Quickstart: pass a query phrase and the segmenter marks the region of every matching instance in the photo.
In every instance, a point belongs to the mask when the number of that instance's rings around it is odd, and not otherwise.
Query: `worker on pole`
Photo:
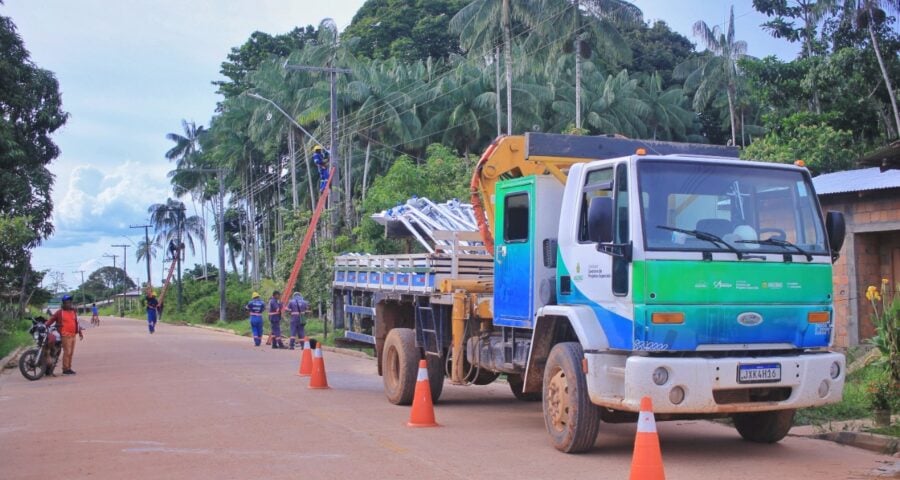
[[[320,193],[324,191],[326,185],[329,177],[329,161],[330,159],[329,152],[320,145],[316,145],[313,150],[312,159],[318,170],[320,181],[319,183]]]

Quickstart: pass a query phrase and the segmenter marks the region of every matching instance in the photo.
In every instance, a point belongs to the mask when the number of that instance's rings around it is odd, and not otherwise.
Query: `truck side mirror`
[[[826,233],[828,236],[833,257],[836,258],[844,243],[846,232],[846,228],[844,216],[841,212],[830,211],[826,213]]]
[[[591,242],[600,243],[610,243],[613,239],[613,199],[610,197],[596,197],[592,199],[588,209],[588,237]]]

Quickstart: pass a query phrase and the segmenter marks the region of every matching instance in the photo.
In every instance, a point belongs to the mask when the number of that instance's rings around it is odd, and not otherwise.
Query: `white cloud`
[[[87,243],[90,237],[105,235],[117,235],[127,232],[129,225],[143,222],[147,217],[147,209],[151,204],[164,202],[170,193],[168,181],[165,174],[170,165],[158,164],[152,168],[135,161],[128,161],[109,170],[90,165],[80,165],[72,170],[62,197],[55,205],[54,220],[58,235],[51,239],[52,243],[67,245]]]

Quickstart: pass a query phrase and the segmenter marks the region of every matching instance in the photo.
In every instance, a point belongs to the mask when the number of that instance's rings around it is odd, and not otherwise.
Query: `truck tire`
[[[531,402],[541,401],[542,397],[541,392],[533,392],[525,393],[523,392],[524,380],[523,376],[519,374],[507,374],[507,381],[514,396],[519,400]]]
[[[582,453],[592,448],[596,440],[600,423],[600,409],[589,401],[585,376],[582,370],[583,350],[578,342],[564,342],[556,345],[552,348],[546,364],[543,381],[543,414],[546,427],[551,438],[551,442],[556,449],[566,453]]]
[[[426,355],[429,385],[431,393],[432,403],[437,403],[442,392],[445,376],[445,367],[446,363],[443,358],[433,355]]]
[[[415,344],[415,331],[407,328],[393,328],[388,334],[385,341],[382,363],[383,367],[383,382],[385,394],[390,402],[396,405],[410,405],[413,399],[420,353]]]
[[[744,440],[760,443],[775,443],[783,439],[787,434],[793,425],[793,421],[796,409],[784,410],[733,414],[732,418],[738,432]]]

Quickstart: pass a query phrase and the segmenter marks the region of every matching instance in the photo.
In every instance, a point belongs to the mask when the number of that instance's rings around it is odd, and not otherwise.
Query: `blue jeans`
[[[263,321],[261,316],[250,316],[250,323],[254,341],[255,346],[260,346],[261,342],[261,338],[263,333]]]
[[[157,322],[157,309],[147,309],[147,314],[148,328],[150,333],[153,333],[155,330],[155,326]]]

